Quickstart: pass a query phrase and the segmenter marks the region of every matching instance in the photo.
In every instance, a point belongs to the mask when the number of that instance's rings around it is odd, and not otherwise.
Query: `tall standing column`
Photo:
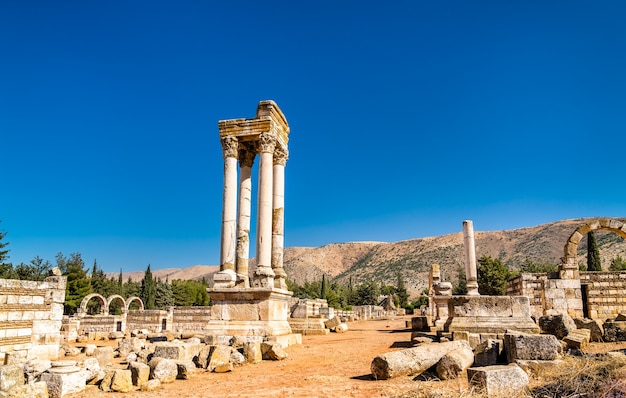
[[[214,277],[214,287],[230,287],[234,286],[235,267],[236,223],[237,195],[237,169],[238,141],[236,137],[230,136],[224,136],[221,141],[223,150],[224,161],[224,172],[223,205],[221,235],[220,266],[220,272],[216,273]]]
[[[286,162],[288,157],[288,153],[287,148],[277,147],[274,153],[273,166],[273,204],[272,253],[271,264],[275,274],[274,287],[277,288],[287,290],[286,278],[287,276],[283,267],[284,241],[284,180]]]
[[[259,184],[258,199],[257,222],[257,243],[256,247],[257,267],[255,274],[254,287],[274,288],[274,274],[271,265],[272,223],[273,176],[273,154],[275,147],[276,141],[275,137],[266,133],[259,135],[258,143],[258,147],[260,154],[258,186]]]
[[[237,279],[236,286],[244,288],[250,287],[248,271],[249,255],[249,247],[250,243],[249,239],[251,219],[251,194],[252,190],[251,173],[255,156],[256,156],[254,144],[248,144],[246,145],[240,145],[239,156],[240,175],[239,188],[239,212],[237,232],[236,257],[236,269]]]
[[[467,287],[467,295],[479,295],[477,277],[476,255],[475,250],[475,246],[473,224],[472,220],[465,220],[463,223],[464,243],[465,253],[465,264]]]

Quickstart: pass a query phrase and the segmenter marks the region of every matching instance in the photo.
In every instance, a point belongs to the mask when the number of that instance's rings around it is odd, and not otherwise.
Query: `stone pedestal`
[[[540,329],[530,316],[530,305],[529,298],[524,296],[451,296],[448,301],[448,318],[444,326],[445,332],[464,331],[471,333],[504,333],[508,330],[529,333],[539,333]]]
[[[290,339],[281,338],[281,336],[290,336],[292,332],[288,319],[289,313],[289,299],[293,293],[286,290],[267,288],[230,288],[226,289],[208,289],[212,302],[211,319],[205,329],[206,334],[217,336],[239,336],[246,337],[259,336],[266,337],[271,340],[290,341]]]

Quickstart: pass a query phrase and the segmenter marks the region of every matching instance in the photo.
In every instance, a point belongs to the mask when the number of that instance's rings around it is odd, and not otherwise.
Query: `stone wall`
[[[583,290],[586,294],[587,298],[587,310],[589,318],[602,320],[615,318],[619,314],[626,314],[626,271],[617,271],[615,272],[580,272],[580,279]]]
[[[211,306],[180,306],[172,308],[172,330],[179,331],[201,330],[207,327],[209,321],[211,316]]]
[[[125,322],[122,316],[106,315],[87,315],[80,318],[80,334],[86,334],[92,332],[106,332],[123,331]],[[118,321],[120,324],[118,327]]]
[[[58,354],[61,337],[60,331],[63,317],[63,305],[65,297],[66,278],[59,276],[52,276],[47,278],[42,282],[0,279],[0,363],[18,362],[25,359],[36,358],[54,360],[58,359]]]
[[[172,311],[154,310],[131,310],[127,312],[126,326],[126,330],[130,331],[138,329],[146,329],[154,333],[165,331],[172,331]],[[165,328],[163,328],[164,320],[165,322]]]

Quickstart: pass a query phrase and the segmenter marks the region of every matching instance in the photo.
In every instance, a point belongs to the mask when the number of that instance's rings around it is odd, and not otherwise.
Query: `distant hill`
[[[346,283],[351,279],[356,284],[371,279],[395,285],[398,273],[402,274],[410,294],[415,295],[427,287],[429,269],[432,264],[439,264],[445,280],[456,281],[458,268],[463,266],[463,237],[461,230],[457,233],[434,237],[420,238],[395,242],[362,242],[334,243],[319,247],[288,247],[284,253],[284,266],[289,278],[299,284],[309,281],[321,280],[323,273],[329,278]],[[478,258],[484,255],[499,258],[512,269],[516,269],[528,259],[537,263],[559,264],[566,241],[578,226],[592,219],[571,219],[517,229],[485,232],[475,231],[476,253]],[[603,267],[607,270],[612,259],[619,255],[626,259],[626,243],[619,235],[605,231],[596,231]],[[154,270],[152,274],[163,279],[200,279],[204,277],[211,282],[213,273],[219,270],[219,266],[196,266],[179,269]],[[579,262],[586,261],[586,238],[579,245]],[[133,280],[142,280],[143,271],[123,275],[125,281],[130,275]],[[251,273],[254,268],[254,258],[250,266]]]

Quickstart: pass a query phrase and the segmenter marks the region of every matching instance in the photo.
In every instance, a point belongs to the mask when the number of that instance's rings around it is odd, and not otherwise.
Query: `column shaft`
[[[256,247],[257,267],[255,274],[255,286],[260,287],[273,287],[273,283],[274,273],[271,267],[272,220],[273,172],[273,147],[271,152],[265,152],[263,150],[260,154],[258,185],[259,183],[258,196],[257,225],[257,243]]]
[[[465,220],[463,224],[465,258],[465,264],[468,295],[479,295],[478,288],[476,258],[473,224],[472,220]]]
[[[252,167],[248,166],[240,166],[240,182],[239,187],[240,191],[239,200],[239,212],[237,232],[236,259],[236,263],[237,285],[241,287],[250,287],[249,282],[248,270],[249,254],[249,241],[251,210],[251,193],[252,189],[251,174]]]
[[[224,165],[224,179],[223,202],[221,237],[220,272],[227,269],[234,270],[235,262],[236,226],[237,192],[237,159],[234,157],[226,157]]]
[[[287,290],[286,279],[286,274],[283,267],[284,241],[284,174],[285,168],[284,164],[274,162],[273,171],[273,204],[272,253],[271,264],[275,274],[274,287]]]

